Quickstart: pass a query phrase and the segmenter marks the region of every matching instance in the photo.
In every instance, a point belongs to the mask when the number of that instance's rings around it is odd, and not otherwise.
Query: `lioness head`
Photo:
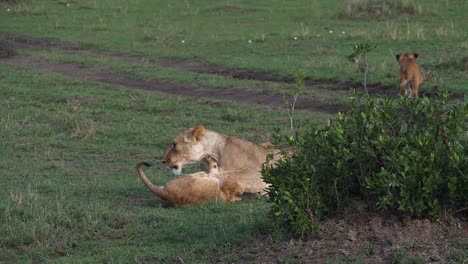
[[[176,137],[166,151],[162,163],[166,164],[172,170],[174,174],[178,175],[182,173],[182,165],[188,164],[200,161],[202,159],[203,155],[201,148],[198,144],[205,132],[205,128],[200,125],[193,128],[188,129]]]
[[[405,65],[410,61],[414,61],[418,58],[419,54],[417,53],[401,53],[396,55],[396,58],[400,65]]]

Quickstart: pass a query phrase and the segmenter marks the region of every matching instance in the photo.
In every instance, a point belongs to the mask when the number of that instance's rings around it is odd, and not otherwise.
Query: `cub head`
[[[209,174],[215,174],[219,173],[219,164],[218,159],[214,156],[210,155],[206,155],[201,161],[200,165],[202,170],[208,173]]]
[[[163,158],[162,163],[172,169],[173,173],[177,175],[181,174],[183,165],[184,165],[199,161],[200,157],[204,153],[201,153],[202,149],[199,143],[205,132],[205,128],[201,125],[188,129],[176,137],[166,151]]]
[[[396,55],[396,58],[400,65],[402,65],[406,64],[410,61],[415,61],[418,57],[419,56],[418,53],[401,53]]]

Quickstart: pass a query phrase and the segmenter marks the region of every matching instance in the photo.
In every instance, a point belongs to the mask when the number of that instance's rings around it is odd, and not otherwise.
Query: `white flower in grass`
[[[185,40],[181,40],[181,43],[185,43]]]
[[[328,32],[331,34],[334,32],[331,30]]]
[[[342,31],[342,34],[346,34],[345,31]]]
[[[252,40],[248,40],[248,43],[251,44],[252,42]]]
[[[67,3],[67,7],[70,7],[70,3]]]
[[[320,37],[320,34],[317,34],[316,37]]]
[[[6,11],[9,12],[12,10],[9,8],[7,8]]]
[[[299,38],[295,36],[294,39],[295,40],[297,40]]]

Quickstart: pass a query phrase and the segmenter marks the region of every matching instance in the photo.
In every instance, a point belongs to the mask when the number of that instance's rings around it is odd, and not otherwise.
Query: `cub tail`
[[[140,178],[143,181],[150,191],[162,199],[169,201],[171,201],[171,198],[168,192],[161,188],[155,185],[147,178],[142,169],[142,166],[149,167],[153,166],[152,165],[146,162],[141,162],[137,164],[136,168]]]

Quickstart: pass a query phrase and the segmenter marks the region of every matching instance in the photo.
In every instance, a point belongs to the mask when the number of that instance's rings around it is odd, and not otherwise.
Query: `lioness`
[[[416,53],[401,53],[396,55],[396,58],[399,63],[400,67],[400,95],[405,96],[409,91],[412,96],[419,97],[419,87],[423,80],[422,76],[416,61],[419,55]]]
[[[155,185],[147,178],[142,169],[143,165],[148,167],[152,165],[144,161],[137,164],[137,170],[140,177],[145,184],[153,193],[167,202],[171,205],[177,206],[192,205],[196,205],[208,200],[228,202],[234,202],[240,200],[239,196],[243,191],[239,185],[228,176],[217,178],[218,174],[217,170],[218,166],[216,160],[208,157],[203,160],[210,173],[202,172],[190,174],[179,177],[170,181],[162,188]]]
[[[230,171],[235,171],[233,178],[237,183],[241,185],[245,192],[252,193],[264,193],[267,185],[262,179],[260,172],[263,163],[265,163],[267,155],[271,153],[276,154],[277,150],[273,148],[267,148],[248,141],[209,130],[200,125],[188,129],[176,137],[166,151],[162,162],[172,169],[175,174],[181,174],[183,165],[199,162],[207,155],[218,157],[219,172]],[[271,161],[276,161],[277,157]]]

